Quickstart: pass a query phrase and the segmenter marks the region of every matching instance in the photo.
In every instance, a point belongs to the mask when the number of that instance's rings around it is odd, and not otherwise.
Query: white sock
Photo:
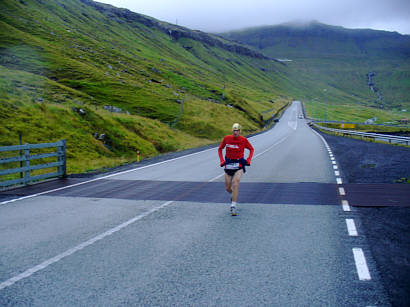
[[[231,206],[231,207],[235,207],[237,204],[237,202],[232,201]]]

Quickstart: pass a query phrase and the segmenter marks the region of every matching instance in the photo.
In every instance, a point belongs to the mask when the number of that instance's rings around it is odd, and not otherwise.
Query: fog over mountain
[[[337,0],[333,1],[321,0],[257,0],[253,1],[235,0],[226,0],[222,1],[212,0],[204,1],[176,0],[172,1],[164,0],[137,1],[131,0],[99,0],[101,2],[128,9],[135,12],[145,14],[161,20],[208,32],[221,32],[249,27],[265,25],[274,25],[295,20],[317,20],[327,24],[343,26],[349,28],[369,28],[379,30],[396,31],[402,34],[410,34],[410,0]]]

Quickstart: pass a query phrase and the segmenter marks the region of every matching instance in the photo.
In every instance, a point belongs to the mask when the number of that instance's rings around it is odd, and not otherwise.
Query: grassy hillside
[[[291,23],[275,26],[255,28],[222,34],[224,36],[245,43],[273,58],[292,60],[286,61],[288,77],[296,82],[304,84],[307,89],[302,95],[301,99],[307,102],[318,101],[331,107],[335,105],[360,105],[376,112],[376,109],[399,111],[403,109],[410,110],[410,36],[391,32],[368,30],[354,30],[325,25],[317,22],[308,23]],[[371,72],[375,73],[371,81],[378,92],[371,91],[367,74]],[[408,117],[409,113],[404,113],[403,117]]]
[[[65,138],[68,146],[68,172],[81,172],[116,165],[136,159],[136,151],[140,150],[144,157],[216,142],[229,131],[233,122],[241,122],[245,133],[261,130],[265,125],[264,121],[276,114],[304,86],[289,80],[286,66],[240,44],[228,41],[220,37],[161,22],[152,18],[88,0],[43,1],[35,0],[2,0],[0,7],[0,145],[17,144],[21,132],[24,142],[32,143],[56,141]]]

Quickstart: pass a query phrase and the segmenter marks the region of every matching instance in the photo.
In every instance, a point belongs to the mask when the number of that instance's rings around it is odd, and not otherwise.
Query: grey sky
[[[120,8],[127,8],[132,11],[150,16],[160,20],[178,24],[193,29],[209,32],[218,32],[264,25],[274,25],[285,22],[297,20],[315,20],[332,25],[339,25],[348,28],[368,28],[380,30],[396,31],[402,34],[410,34],[410,0],[272,0],[163,0],[98,0],[98,2],[108,3]]]

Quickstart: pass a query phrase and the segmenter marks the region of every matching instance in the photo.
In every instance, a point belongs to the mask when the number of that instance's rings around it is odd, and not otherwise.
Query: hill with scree
[[[18,144],[20,132],[24,142],[35,143],[68,139],[68,172],[82,172],[103,167],[108,167],[135,160],[138,149],[144,158],[166,152],[180,150],[216,142],[229,131],[233,121],[241,122],[245,133],[260,131],[268,120],[290,102],[294,86],[285,75],[286,66],[243,45],[209,34],[162,22],[149,17],[89,0],[48,1],[32,0],[8,0],[0,2],[0,145]]]
[[[223,34],[224,37],[246,44],[270,57],[286,61],[288,69],[287,73],[290,79],[304,84],[311,90],[304,93],[304,98],[308,101],[315,101],[316,105],[322,102],[321,109],[323,113],[324,101],[330,110],[334,107],[346,104],[345,113],[356,113],[355,120],[365,120],[369,113],[366,107],[400,112],[404,109],[410,110],[410,36],[392,32],[380,31],[365,29],[348,29],[341,27],[326,25],[315,21],[286,23],[281,25],[252,28]],[[399,118],[409,116],[407,113],[394,115]],[[355,111],[352,111],[352,103]]]

